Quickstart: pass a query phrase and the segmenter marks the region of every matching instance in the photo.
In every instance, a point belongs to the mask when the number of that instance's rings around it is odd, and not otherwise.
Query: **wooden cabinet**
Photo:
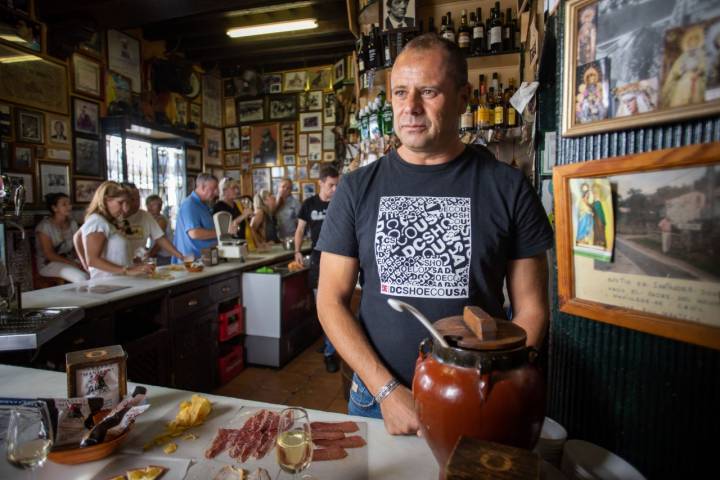
[[[211,391],[216,385],[217,345],[217,310],[214,306],[203,311],[176,321],[177,328],[172,331],[172,385],[176,388],[198,391]]]

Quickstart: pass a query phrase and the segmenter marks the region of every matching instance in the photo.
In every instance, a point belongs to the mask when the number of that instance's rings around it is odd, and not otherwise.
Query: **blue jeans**
[[[329,357],[335,355],[336,351],[334,347],[327,337],[328,336],[324,335],[324,349],[323,353],[325,357]],[[313,290],[315,301],[317,301],[317,288],[313,289]]]
[[[348,414],[372,418],[383,419],[380,406],[375,400],[373,396],[368,390],[357,374],[354,373],[349,396],[348,409]]]

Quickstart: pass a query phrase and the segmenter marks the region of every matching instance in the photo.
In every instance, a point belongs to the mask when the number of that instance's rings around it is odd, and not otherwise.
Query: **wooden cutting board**
[[[460,437],[445,467],[445,480],[540,480],[540,459],[538,455],[527,450],[467,437]]]

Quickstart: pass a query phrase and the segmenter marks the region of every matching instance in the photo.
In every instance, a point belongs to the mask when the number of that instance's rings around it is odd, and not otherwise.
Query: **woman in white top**
[[[129,193],[118,183],[111,181],[105,181],[98,187],[86,212],[85,222],[81,228],[82,244],[84,253],[81,257],[89,271],[91,279],[103,278],[118,275],[128,275],[135,276],[151,273],[151,266],[143,264],[133,266],[128,251],[128,243],[122,228],[123,213],[128,210]]]
[[[76,221],[71,218],[72,207],[68,195],[61,193],[52,193],[45,196],[46,204],[51,216],[43,219],[36,227],[36,261],[39,275],[46,277],[59,277],[69,282],[78,282],[87,280],[88,276],[79,263],[73,248],[73,236],[78,229]]]

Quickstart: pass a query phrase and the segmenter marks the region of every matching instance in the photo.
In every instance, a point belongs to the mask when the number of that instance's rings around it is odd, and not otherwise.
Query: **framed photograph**
[[[221,179],[225,176],[225,172],[223,168],[221,167],[210,167],[207,169],[218,181]]]
[[[17,142],[44,143],[44,117],[42,113],[20,109],[16,109],[16,126],[17,128],[16,135]]]
[[[130,79],[131,83],[131,88],[133,93],[141,93],[142,85],[140,44],[139,40],[124,33],[116,30],[107,30],[108,60],[108,69],[121,74]]]
[[[69,165],[55,164],[51,163],[39,162],[40,184],[40,198],[44,199],[46,194],[53,193],[63,193],[70,196],[70,188]]]
[[[299,71],[292,71],[283,73],[283,92],[300,92],[305,90],[307,82],[307,73],[304,69]]]
[[[72,55],[73,88],[74,92],[97,98],[102,98],[104,82],[103,77],[103,67],[100,61],[95,59],[83,56],[76,53]]]
[[[202,149],[198,147],[188,145],[186,148],[186,170],[201,171],[202,169]]]
[[[283,165],[288,166],[294,166],[296,163],[296,158],[294,154],[286,154],[282,156],[283,160]]]
[[[220,78],[213,75],[204,75],[202,82],[202,116],[204,124],[213,127],[222,127],[223,110],[222,107],[222,82]]]
[[[383,2],[382,7],[382,20],[383,30],[387,31],[415,27],[415,0],[397,0],[393,1]]]
[[[285,175],[285,171],[284,167],[271,167],[271,176],[274,178],[282,179]],[[272,190],[275,191],[277,190]]]
[[[269,103],[268,108],[270,120],[289,120],[296,119],[298,114],[298,102],[296,94],[292,94],[288,95],[283,95],[271,96],[268,101]]]
[[[354,67],[355,63],[355,53],[348,55],[346,59],[346,70],[345,74],[347,80],[354,80],[355,76],[355,71]]]
[[[332,151],[334,152],[335,148],[335,137],[334,126],[330,125],[325,125],[323,128],[323,145],[322,149]]]
[[[263,121],[265,119],[264,112],[264,99],[260,98],[261,99],[247,100],[238,100],[236,106],[238,123],[246,123]]]
[[[74,203],[89,203],[92,199],[94,194],[97,189],[103,182],[102,180],[80,179],[75,177],[74,182]]]
[[[99,135],[100,129],[99,105],[98,103],[73,97],[73,127],[76,132],[93,135]]]
[[[72,159],[72,155],[71,151],[66,149],[62,149],[48,148],[46,152],[47,158],[51,160],[61,161],[64,162],[68,162]]]
[[[225,173],[225,177],[227,177],[237,181],[240,181],[242,178],[242,171],[240,170],[234,170],[236,169],[230,170],[226,169],[224,173]]]
[[[297,165],[300,166],[306,166],[308,163],[308,157],[306,156],[298,156],[297,159]],[[303,170],[307,171],[304,169],[303,169]]]
[[[70,121],[68,117],[52,114],[48,114],[45,116],[46,120],[47,141],[49,145],[67,146],[70,144]]]
[[[10,168],[17,171],[31,172],[33,170],[34,158],[33,152],[35,147],[28,145],[21,145],[15,144],[14,149],[14,153]]]
[[[308,168],[309,178],[314,180],[319,178],[320,170],[320,162],[310,162]]]
[[[305,113],[300,113],[299,118],[300,127],[299,131],[301,132],[322,131],[322,112],[309,112]]]
[[[285,167],[285,177],[295,180],[296,178],[296,171],[297,167],[294,165],[289,165]]]
[[[282,92],[282,74],[278,73],[279,74],[266,74],[262,76],[263,83],[264,87],[263,91],[267,94],[274,94]]]
[[[14,153],[13,145],[5,141],[0,140],[0,167],[1,171],[6,171],[10,169],[11,159]]]
[[[196,103],[190,103],[189,112],[189,121],[188,126],[193,132],[199,133],[201,128],[202,122],[201,109],[201,105]]]
[[[233,78],[235,85],[235,96],[241,98],[251,98],[260,96],[263,92],[263,81],[260,74],[254,69],[246,69],[241,72],[239,76]]]
[[[316,194],[316,188],[317,186],[315,181],[300,181],[300,187],[301,201],[304,201]]]
[[[174,93],[172,96],[172,100],[174,104],[176,114],[174,123],[177,127],[182,128],[186,128],[189,119],[188,110],[188,103],[185,97],[179,94]]]
[[[320,161],[322,155],[323,137],[322,133],[311,133],[307,135],[308,141],[308,152],[307,156],[309,161]]]
[[[720,350],[720,263],[715,252],[720,240],[720,210],[712,206],[717,200],[712,192],[720,171],[720,143],[709,143],[555,167],[553,171],[558,267],[558,289],[560,310],[570,314]]]
[[[241,151],[245,153],[249,153],[251,148],[250,146],[251,126],[240,126],[240,147]]]
[[[322,110],[323,106],[323,91],[310,91],[299,94],[299,110],[304,112],[309,111],[313,111]]]
[[[130,112],[133,104],[131,81],[129,78],[114,72],[107,72],[105,76],[105,103],[108,109],[108,114],[120,114]]]
[[[78,46],[83,53],[92,55],[99,58],[103,58],[105,49],[104,35],[100,32],[94,32],[91,37],[87,42],[81,42]]]
[[[332,89],[332,67],[323,67],[321,68],[308,69],[308,84],[310,90],[320,89],[321,90],[328,90]]]
[[[307,156],[308,154],[308,134],[299,134],[298,137],[298,155],[302,157],[303,156]]]
[[[224,144],[226,150],[235,150],[240,149],[240,132],[239,127],[230,127],[224,129],[224,138],[225,142]]]
[[[42,25],[23,16],[20,16],[3,9],[0,13],[0,31],[2,31],[3,39],[12,42],[14,46],[19,46],[35,52],[42,52]]]
[[[334,83],[336,84],[345,80],[345,58],[339,60],[334,64],[333,73]]]
[[[102,177],[104,174],[104,163],[103,152],[101,148],[101,140],[97,138],[91,138],[75,135],[74,140],[75,151],[74,156],[74,173],[78,175],[94,177]]]
[[[336,98],[334,93],[326,93],[324,96],[324,123],[334,125],[336,124]]]
[[[223,97],[230,98],[236,96],[237,92],[235,86],[235,82],[233,78],[227,78],[223,80]]]
[[[223,102],[224,110],[224,117],[225,125],[228,126],[237,124],[236,103],[235,98],[224,98]]]
[[[35,202],[34,189],[34,185],[33,176],[29,174],[21,173],[15,173],[7,172],[7,174],[13,187],[21,185],[25,188],[25,203],[31,204]]]
[[[251,132],[251,148],[253,165],[277,165],[279,153],[278,141],[279,127],[277,123],[268,123],[253,126]]]
[[[334,151],[324,151],[322,157],[322,161],[325,162],[331,162],[335,161],[336,157],[336,155]]]
[[[64,63],[60,63],[29,54],[25,51],[0,44],[0,58],[6,59],[0,65],[0,99],[44,110],[62,114],[68,114],[67,77],[67,71]],[[33,61],[20,61],[29,58]]]
[[[622,1],[619,9],[614,2],[591,0],[569,0],[566,7],[563,98],[562,135],[570,137],[677,121],[720,113],[720,72],[715,68],[696,67],[700,65],[715,65],[720,59],[720,42],[714,41],[720,33],[720,2],[649,0],[638,2]]]
[[[0,138],[13,139],[12,120],[12,110],[10,105],[4,104],[0,104]]]
[[[223,160],[222,161],[223,143],[223,134],[221,130],[212,128],[204,128],[203,130],[204,152],[203,150],[204,165],[205,167],[210,166],[222,166]]]
[[[252,169],[252,176],[253,194],[259,193],[264,190],[272,191],[271,174],[271,167],[256,167]]]
[[[284,154],[294,154],[296,150],[296,123],[295,122],[291,123],[284,123],[280,125],[281,152]]]
[[[237,168],[241,166],[241,157],[239,152],[227,152],[224,156],[224,168]]]

